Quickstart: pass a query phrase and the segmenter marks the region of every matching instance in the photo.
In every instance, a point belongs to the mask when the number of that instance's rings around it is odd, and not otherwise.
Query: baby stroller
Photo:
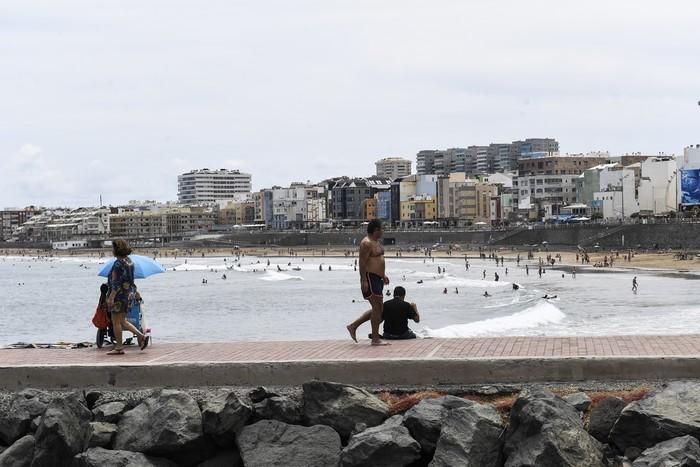
[[[96,344],[97,348],[102,348],[105,342],[109,344],[115,344],[115,338],[110,314],[107,310],[106,300],[109,289],[108,284],[102,284],[100,288],[100,297],[96,312],[93,318],[93,324],[97,327]],[[137,292],[134,299],[130,304],[126,319],[138,329],[145,334],[150,334],[150,329],[146,328],[145,322],[142,311],[142,299],[139,293]],[[123,344],[127,346],[134,344],[134,336],[124,339]]]

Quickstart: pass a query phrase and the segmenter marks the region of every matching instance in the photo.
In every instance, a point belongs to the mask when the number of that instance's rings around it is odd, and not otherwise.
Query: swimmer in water
[[[484,297],[488,297],[492,296],[487,292],[489,291],[485,291],[483,295]]]

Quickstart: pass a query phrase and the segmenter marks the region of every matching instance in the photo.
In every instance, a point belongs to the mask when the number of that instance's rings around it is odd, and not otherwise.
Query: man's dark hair
[[[405,297],[406,295],[406,291],[404,287],[400,286],[396,286],[394,289],[393,295],[396,296],[401,297]]]
[[[381,220],[377,219],[373,219],[369,221],[367,228],[367,233],[369,234],[373,234],[374,232],[382,227],[382,223]]]

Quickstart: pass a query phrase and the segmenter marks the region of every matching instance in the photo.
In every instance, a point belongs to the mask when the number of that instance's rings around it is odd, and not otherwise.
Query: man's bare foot
[[[351,326],[353,325],[349,325],[346,327],[350,335],[354,342],[358,343],[356,336],[356,329]]]
[[[371,343],[371,346],[386,346],[391,345],[390,343],[383,341],[380,340],[376,341],[373,340]]]

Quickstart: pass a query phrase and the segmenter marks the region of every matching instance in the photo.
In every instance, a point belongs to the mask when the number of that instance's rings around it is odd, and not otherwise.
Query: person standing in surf
[[[371,346],[389,345],[380,338],[379,328],[382,320],[383,306],[383,286],[389,284],[389,280],[385,273],[385,267],[384,250],[379,241],[383,234],[383,227],[381,221],[373,218],[367,225],[367,236],[363,238],[359,246],[359,269],[361,290],[364,298],[369,301],[372,309],[371,314]],[[356,329],[348,324],[347,328],[352,338],[356,341]]]

